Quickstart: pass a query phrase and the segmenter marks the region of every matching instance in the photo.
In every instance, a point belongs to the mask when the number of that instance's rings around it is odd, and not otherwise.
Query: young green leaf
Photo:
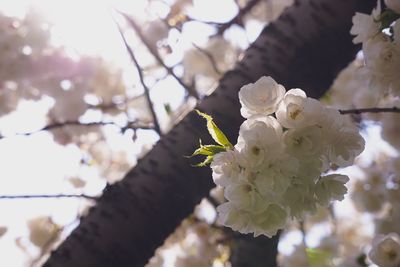
[[[191,166],[198,167],[203,167],[211,163],[213,159],[213,156],[207,156],[205,160],[204,161],[197,164]]]
[[[381,22],[381,25],[380,30],[386,29],[387,28],[395,21],[400,18],[400,14],[398,14],[392,10],[391,9],[387,9],[381,13],[378,19],[379,22]]]
[[[225,134],[220,130],[213,120],[213,118],[209,115],[198,110],[195,111],[201,116],[207,120],[207,128],[210,134],[215,141],[222,146],[226,148],[232,148],[233,146],[229,141]]]
[[[310,267],[326,267],[330,266],[330,260],[331,256],[332,256],[330,252],[323,250],[315,248],[307,248],[306,251],[307,255],[310,265]]]
[[[194,151],[192,155],[189,157],[192,157],[198,155],[214,156],[215,154],[226,151],[226,148],[222,146],[216,145],[204,145],[206,146],[200,145],[200,147]]]

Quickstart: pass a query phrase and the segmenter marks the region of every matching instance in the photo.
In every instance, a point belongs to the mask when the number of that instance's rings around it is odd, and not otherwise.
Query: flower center
[[[260,147],[254,146],[251,148],[251,152],[255,155],[258,156],[260,154],[260,150],[262,149],[258,148]]]
[[[297,109],[289,113],[290,118],[294,120],[295,120],[297,116],[301,113],[301,110],[299,109]]]

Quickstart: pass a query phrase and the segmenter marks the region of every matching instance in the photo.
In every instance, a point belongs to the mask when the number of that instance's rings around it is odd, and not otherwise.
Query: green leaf
[[[330,261],[331,256],[332,256],[330,252],[328,251],[323,250],[315,248],[307,248],[306,251],[307,255],[310,265],[310,267],[326,267],[331,266]]]
[[[203,113],[198,110],[195,111],[201,116],[207,120],[207,128],[210,134],[215,141],[222,146],[229,149],[233,147],[233,146],[229,141],[225,134],[220,130],[213,120],[213,118],[209,115],[205,113]]]
[[[204,161],[197,164],[191,166],[198,167],[203,167],[211,163],[213,159],[213,156],[207,156],[205,160]]]
[[[380,30],[382,30],[390,27],[391,24],[395,21],[400,18],[400,14],[398,14],[392,10],[391,9],[387,9],[381,13],[378,19],[379,22],[381,22]]]
[[[215,154],[226,151],[226,148],[222,146],[216,145],[204,145],[206,146],[200,145],[200,147],[194,151],[192,155],[189,157],[192,157],[198,155],[214,156]]]

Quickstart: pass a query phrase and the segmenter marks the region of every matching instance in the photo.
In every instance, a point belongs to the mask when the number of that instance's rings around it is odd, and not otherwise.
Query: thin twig
[[[96,122],[83,123],[78,121],[67,121],[63,122],[56,122],[52,124],[50,124],[38,130],[31,132],[15,133],[15,135],[20,135],[27,136],[44,131],[48,131],[51,130],[68,126],[77,126],[88,127],[99,126],[112,125],[116,126],[120,128],[121,128],[122,133],[128,129],[152,129],[152,127],[134,125],[138,123],[136,122],[130,122],[125,126],[121,126],[113,122],[98,121]],[[6,138],[10,136],[4,136],[0,135],[0,139]]]
[[[304,220],[299,222],[299,228],[302,234],[302,242],[305,248],[306,246],[307,248],[306,244],[306,237],[305,222],[305,218]]]
[[[140,81],[144,89],[145,96],[154,122],[154,127],[156,132],[161,136],[162,134],[161,130],[156,113],[155,112],[153,104],[151,100],[148,86],[145,84],[143,71],[133,52],[133,51],[127,42],[127,41],[120,26],[116,20],[115,23],[116,23],[121,37],[128,52],[131,59],[136,67],[137,70],[139,75]]]
[[[338,110],[340,114],[344,115],[347,114],[352,114],[371,113],[386,113],[390,112],[395,113],[400,113],[400,108],[394,107],[390,108],[364,108],[356,109],[342,110]]]
[[[87,199],[96,200],[99,198],[95,196],[91,196],[84,194],[57,194],[55,195],[2,195],[0,196],[0,200],[3,199],[26,199],[45,198],[83,198]]]
[[[185,18],[186,19],[182,22],[197,22],[201,23],[206,24],[217,27],[220,27],[226,23],[220,22],[210,21],[206,20],[202,20],[194,18],[190,16],[186,15]]]
[[[218,29],[217,35],[221,35],[229,28],[233,25],[235,24],[239,24],[241,21],[244,15],[251,11],[252,8],[257,5],[260,1],[261,0],[250,0],[244,7],[240,8],[236,16],[229,21],[221,25]]]
[[[152,55],[156,60],[168,73],[169,74],[183,87],[184,87],[188,94],[196,98],[197,99],[199,99],[199,95],[193,87],[186,84],[176,75],[171,67],[167,66],[161,57],[158,52],[151,43],[150,43],[141,30],[138,24],[128,15],[123,12],[119,11],[116,11],[119,13],[124,17],[134,30],[143,43],[147,48]]]
[[[212,66],[212,67],[217,74],[221,75],[224,73],[218,68],[217,63],[214,57],[210,52],[203,48],[202,48],[194,43],[195,42],[191,42],[191,45],[195,48],[201,53],[205,55],[209,60]],[[175,26],[171,26],[166,20],[162,19],[161,21],[168,27],[170,27],[179,31],[180,32],[182,32],[183,31],[179,28]],[[212,22],[202,22],[205,23],[209,24],[211,23],[212,25]],[[217,23],[214,24],[218,25],[222,25],[223,24]],[[194,20],[192,19],[188,18],[192,21]]]

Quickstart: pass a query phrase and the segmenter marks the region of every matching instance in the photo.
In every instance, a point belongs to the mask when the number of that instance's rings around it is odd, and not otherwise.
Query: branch
[[[36,133],[43,131],[47,131],[68,126],[81,126],[86,127],[99,126],[112,125],[116,126],[120,128],[122,132],[128,129],[154,129],[151,127],[134,125],[138,122],[130,122],[125,126],[122,127],[114,122],[108,122],[100,121],[94,122],[84,123],[77,121],[66,121],[64,122],[56,122],[52,124],[50,124],[38,130],[31,132],[16,133],[15,135],[22,135],[29,136]],[[9,136],[4,136],[0,135],[0,139],[6,138]]]
[[[99,198],[95,196],[91,196],[83,194],[58,194],[56,195],[2,195],[0,196],[0,200],[5,199],[26,199],[45,198],[83,198],[87,199],[96,200]]]
[[[191,42],[191,45],[201,53],[205,55],[209,60],[213,69],[218,75],[222,75],[223,73],[224,72],[218,69],[217,63],[214,57],[210,52],[203,48],[202,48],[194,43],[195,42]],[[182,33],[182,29],[179,27],[170,25],[169,22],[164,19],[160,20],[168,27],[175,29],[181,33]],[[224,25],[221,23],[207,22],[201,21],[200,22],[208,24],[213,24],[221,26],[222,25]],[[191,21],[199,21],[191,18],[188,19]],[[188,20],[184,21],[187,22]]]
[[[257,5],[260,1],[261,0],[250,0],[244,7],[240,8],[236,16],[229,21],[223,24],[218,28],[218,32],[217,33],[218,35],[222,35],[225,31],[226,30],[232,26],[232,25],[240,23],[243,17],[246,13],[250,12],[253,7]]]
[[[159,64],[164,68],[165,68],[168,73],[169,74],[174,77],[181,86],[184,87],[188,94],[196,98],[197,99],[199,99],[199,95],[193,87],[186,84],[176,75],[171,67],[167,66],[161,57],[158,52],[149,42],[141,30],[139,25],[131,18],[126,14],[120,11],[116,11],[119,13],[125,18],[132,27],[145,46],[146,46],[149,51]]]
[[[131,59],[136,67],[139,75],[140,81],[144,89],[145,96],[154,122],[155,131],[161,136],[162,134],[161,130],[156,113],[155,112],[153,104],[150,97],[149,90],[149,89],[146,84],[145,84],[143,71],[134,54],[125,37],[119,24],[115,21],[116,24],[122,39]]]
[[[396,107],[391,107],[393,108],[364,108],[356,109],[342,110],[338,110],[340,114],[344,115],[347,114],[353,114],[372,113],[386,113],[390,112],[395,113],[400,113],[400,108]]]
[[[198,46],[194,43],[192,43],[193,46],[202,53],[208,58],[214,70],[218,75],[222,75],[224,73],[218,68],[217,63],[215,59],[212,54],[205,49],[202,48]]]

